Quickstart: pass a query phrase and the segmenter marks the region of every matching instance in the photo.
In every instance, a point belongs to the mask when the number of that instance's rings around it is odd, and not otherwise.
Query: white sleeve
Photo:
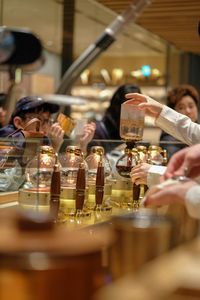
[[[165,131],[179,140],[189,145],[192,145],[200,142],[200,124],[195,123],[191,121],[191,119],[186,116],[181,114],[170,108],[164,105],[159,117],[158,117],[156,121],[156,125]]]
[[[167,167],[163,166],[152,165],[148,171],[147,176],[147,186],[150,187],[154,185],[156,185],[160,183],[160,178],[165,172],[166,168]]]
[[[197,185],[193,186],[187,191],[186,196],[185,202],[188,213],[191,217],[195,218],[200,219],[200,185]]]

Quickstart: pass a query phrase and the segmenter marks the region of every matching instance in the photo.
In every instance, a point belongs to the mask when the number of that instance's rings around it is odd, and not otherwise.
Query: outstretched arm
[[[179,113],[172,109],[162,104],[147,96],[139,94],[131,93],[126,95],[126,99],[131,99],[130,104],[132,103],[138,105],[138,107],[145,110],[145,114],[155,118],[156,125],[168,133],[184,143],[191,145],[195,144],[200,142],[200,125],[191,121],[191,119],[184,115]]]
[[[181,204],[185,204],[186,197],[188,190],[194,186],[197,186],[197,183],[191,180],[186,181],[188,182],[183,183],[179,182],[176,180],[168,180],[161,184],[154,186],[148,190],[143,200],[144,207],[145,206],[160,206],[178,203]]]
[[[130,93],[125,95],[126,99],[130,99],[130,104],[138,105],[139,108],[143,110],[145,110],[145,114],[152,117],[157,118],[158,118],[162,110],[163,106],[162,104],[149,97],[145,95],[134,93]]]
[[[166,179],[170,178],[175,175],[185,175],[194,178],[200,175],[200,144],[198,144],[191,147],[182,149],[173,155],[168,164],[167,169],[164,175],[164,179]]]

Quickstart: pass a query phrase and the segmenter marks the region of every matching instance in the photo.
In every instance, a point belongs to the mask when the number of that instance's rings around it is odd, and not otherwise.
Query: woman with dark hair
[[[185,85],[180,85],[174,88],[168,92],[167,99],[167,103],[166,101],[167,106],[184,115],[185,115],[190,118],[193,122],[197,122],[198,120],[198,111],[199,95],[197,91],[193,86],[184,84]],[[164,131],[163,130],[160,137],[161,145],[162,147],[166,149],[168,154],[168,158],[172,158],[170,157],[176,152],[187,146],[188,145],[178,143],[177,144],[178,140]],[[164,143],[165,141],[170,142],[172,142],[170,144]]]
[[[141,93],[140,88],[134,85],[128,84],[124,84],[126,85],[121,85],[115,92],[112,97],[109,106],[105,112],[103,119],[100,121],[96,121],[96,130],[94,135],[94,139],[102,139],[119,140],[121,139],[119,133],[120,120],[120,116],[121,104],[127,100],[126,98],[125,100],[125,94],[130,93]]]

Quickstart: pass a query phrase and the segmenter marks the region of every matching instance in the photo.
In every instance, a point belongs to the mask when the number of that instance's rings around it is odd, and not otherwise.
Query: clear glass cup
[[[144,124],[145,114],[144,110],[139,109],[137,105],[131,104],[132,100],[128,100],[121,105],[120,127],[120,137],[125,140],[128,141],[137,141],[142,140]]]

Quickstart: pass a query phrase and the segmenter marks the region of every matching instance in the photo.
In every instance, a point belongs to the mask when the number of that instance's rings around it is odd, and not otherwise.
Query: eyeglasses
[[[52,125],[54,121],[52,118],[46,118],[40,115],[36,114],[32,114],[25,117],[27,118],[24,119],[29,120],[35,118],[36,118],[41,122],[41,126],[50,125]]]

